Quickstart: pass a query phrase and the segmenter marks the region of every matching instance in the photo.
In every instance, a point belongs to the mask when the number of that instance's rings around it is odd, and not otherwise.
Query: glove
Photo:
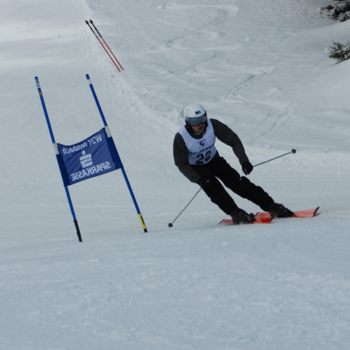
[[[242,169],[245,175],[249,175],[253,170],[253,168],[252,164],[248,161],[246,163],[245,161],[242,165]]]
[[[198,185],[199,184],[201,188],[205,191],[206,190],[210,187],[211,183],[212,182],[208,179],[203,178],[199,181]]]

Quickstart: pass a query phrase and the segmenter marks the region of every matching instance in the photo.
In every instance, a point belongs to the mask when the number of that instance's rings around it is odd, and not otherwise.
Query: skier
[[[180,172],[192,182],[197,183],[209,197],[213,203],[217,204],[226,214],[231,216],[234,223],[248,223],[254,221],[254,216],[239,208],[218,180],[219,179],[230,189],[238,195],[251,201],[257,205],[263,210],[269,212],[272,216],[283,217],[289,217],[293,216],[293,212],[286,208],[281,204],[275,203],[273,199],[260,187],[254,184],[244,176],[241,177],[238,172],[229,165],[224,158],[220,156],[215,146],[216,138],[232,148],[240,163],[243,171],[245,175],[249,175],[253,171],[253,167],[246,154],[242,143],[237,135],[229,128],[224,124],[217,120],[207,118],[206,110],[200,104],[191,104],[184,109],[184,113],[186,125],[179,129],[175,136],[173,147],[175,165],[179,168]]]

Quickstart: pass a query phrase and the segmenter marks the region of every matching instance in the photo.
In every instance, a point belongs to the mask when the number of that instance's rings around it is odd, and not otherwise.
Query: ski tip
[[[90,18],[90,23],[94,24],[93,23],[93,22]]]
[[[312,216],[316,216],[316,214],[318,211],[320,207],[317,207],[314,212],[314,215]]]
[[[89,22],[86,20],[85,21],[85,22],[88,26]]]

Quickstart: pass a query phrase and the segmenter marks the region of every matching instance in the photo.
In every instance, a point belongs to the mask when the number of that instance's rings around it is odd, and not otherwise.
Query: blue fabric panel
[[[67,173],[67,171],[62,157],[59,153],[58,155],[56,155],[57,160],[61,174],[63,182],[65,186],[69,186],[70,185],[69,181],[69,177]]]
[[[112,137],[108,137],[107,140],[110,152],[111,155],[115,166],[116,166],[116,170],[117,169],[123,168],[123,165],[120,158],[116,147],[114,141]]]
[[[115,162],[115,154],[112,155],[109,146],[108,138],[104,128],[82,141],[73,145],[67,146],[61,144],[57,144],[66,171],[67,177],[66,175],[67,186],[116,170],[120,168],[121,163]]]

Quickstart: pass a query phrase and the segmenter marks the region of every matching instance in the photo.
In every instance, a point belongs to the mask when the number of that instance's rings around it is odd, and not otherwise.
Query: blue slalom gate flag
[[[123,167],[123,166],[114,143],[112,137],[108,137],[109,131],[107,126],[81,142],[68,146],[57,143],[56,153],[59,158],[59,165],[64,183],[67,186],[119,169]]]
[[[52,142],[64,185],[65,190],[77,232],[79,242],[82,242],[81,234],[68,188],[71,185],[119,169],[121,169],[123,175],[133,201],[137,213],[144,231],[147,232],[147,228],[141,213],[116,147],[111,134],[98,99],[88,74],[86,76],[104,126],[104,128],[82,141],[69,146],[56,143],[38,77],[35,77],[37,88]]]

